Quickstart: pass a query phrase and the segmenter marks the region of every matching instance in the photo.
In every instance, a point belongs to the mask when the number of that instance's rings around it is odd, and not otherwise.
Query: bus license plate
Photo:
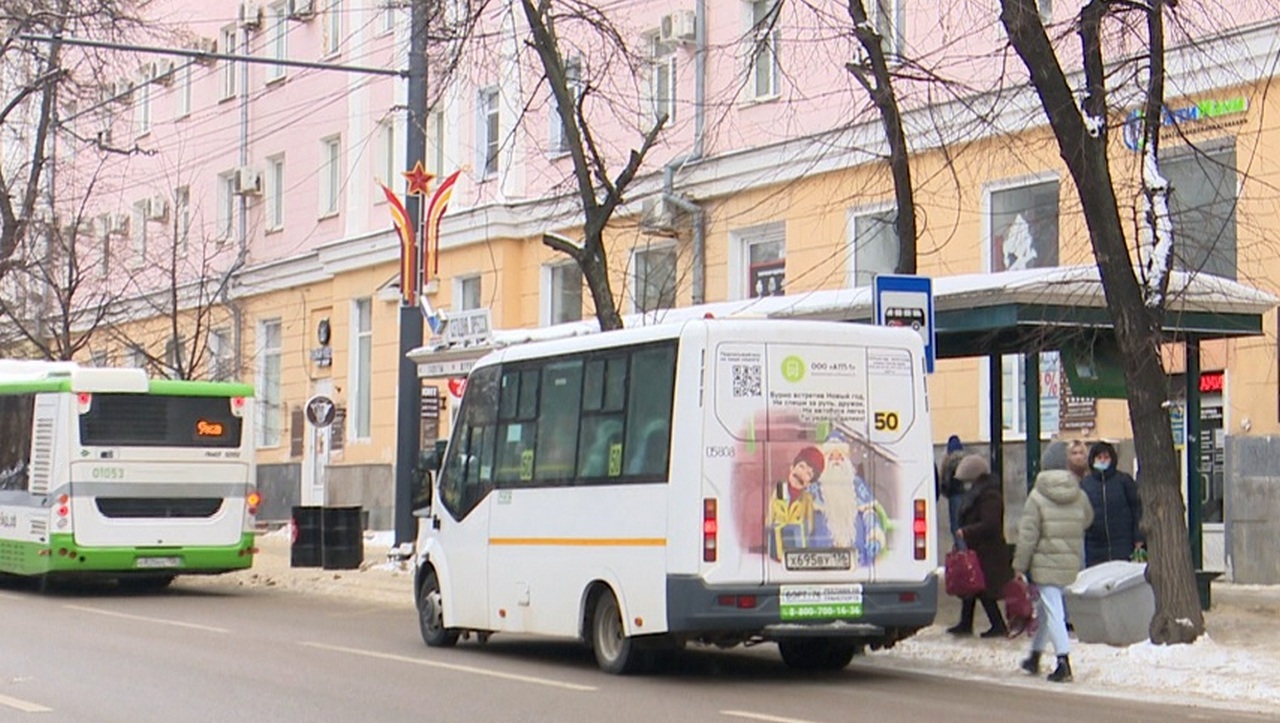
[[[827,551],[789,551],[785,553],[785,567],[789,570],[850,570],[852,565],[852,555],[850,550],[829,550]]]
[[[136,567],[146,569],[169,568],[174,568],[181,567],[181,558],[177,557],[141,557],[136,559]]]

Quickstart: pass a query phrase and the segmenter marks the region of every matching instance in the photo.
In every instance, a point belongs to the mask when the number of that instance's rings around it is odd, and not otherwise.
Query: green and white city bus
[[[85,368],[74,363],[0,360],[0,573],[27,576],[94,575],[117,578],[124,584],[159,588],[179,574],[216,574],[253,565],[255,516],[261,499],[255,488],[255,465],[252,444],[252,387],[247,384],[148,379],[142,369]]]

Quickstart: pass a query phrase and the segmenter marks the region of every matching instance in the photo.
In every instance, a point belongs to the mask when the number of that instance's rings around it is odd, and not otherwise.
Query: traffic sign
[[[336,406],[330,398],[321,395],[317,395],[308,400],[305,406],[305,415],[307,420],[316,427],[323,428],[332,424],[336,416]]]
[[[923,276],[882,274],[874,277],[873,285],[875,306],[875,320],[878,325],[908,327],[918,331],[924,342],[927,373],[933,373],[935,365],[935,350],[934,311],[931,278]]]

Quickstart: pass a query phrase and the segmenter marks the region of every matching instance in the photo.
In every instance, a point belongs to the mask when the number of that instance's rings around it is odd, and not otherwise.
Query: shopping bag
[[[945,571],[946,593],[958,597],[969,597],[983,592],[986,586],[985,579],[977,554],[971,549],[955,549],[948,553],[945,559]]]
[[[1002,594],[1005,604],[1006,619],[1009,632],[1007,637],[1015,637],[1024,632],[1033,633],[1036,625],[1034,614],[1034,598],[1036,594],[1031,586],[1025,579],[1016,577],[1004,586]]]

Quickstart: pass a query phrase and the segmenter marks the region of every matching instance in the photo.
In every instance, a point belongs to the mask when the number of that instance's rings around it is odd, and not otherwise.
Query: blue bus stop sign
[[[875,307],[875,320],[877,325],[909,327],[917,331],[923,338],[927,373],[933,373],[935,364],[934,312],[931,277],[909,275],[882,275],[875,276],[873,284]]]

